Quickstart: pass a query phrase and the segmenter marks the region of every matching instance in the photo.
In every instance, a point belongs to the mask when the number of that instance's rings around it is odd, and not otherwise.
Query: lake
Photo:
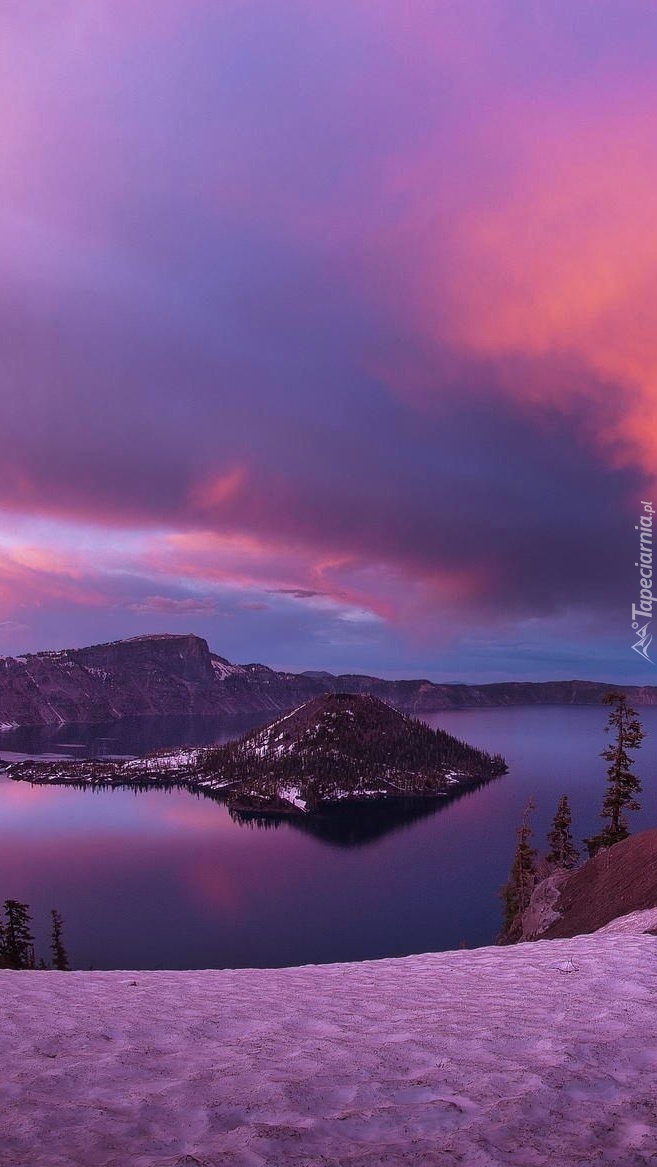
[[[604,744],[607,708],[570,706],[445,712],[428,719],[464,740],[506,757],[510,773],[445,805],[437,803],[335,814],[314,827],[292,821],[242,824],[233,821],[223,805],[180,791],[82,790],[36,787],[0,778],[0,899],[15,898],[31,904],[38,952],[46,954],[49,908],[56,907],[64,916],[66,940],[75,968],[144,968],[266,967],[367,959],[492,943],[501,923],[497,891],[508,875],[519,817],[531,794],[538,805],[533,818],[537,844],[542,846],[560,794],[570,794],[577,840],[595,830],[605,784]],[[0,758],[16,753],[132,753],[156,746],[221,741],[247,727],[221,727],[208,719],[68,728],[52,735],[24,731],[0,737]],[[657,707],[639,709],[647,736],[636,758],[644,786],[642,811],[632,816],[633,830],[657,825],[657,789],[654,773]]]

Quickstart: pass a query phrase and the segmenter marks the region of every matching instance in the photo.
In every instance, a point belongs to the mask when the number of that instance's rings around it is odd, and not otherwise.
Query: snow
[[[133,759],[125,764],[124,769],[128,771],[133,770],[159,772],[186,767],[193,767],[197,764],[199,757],[204,751],[200,749],[184,749],[175,751],[159,753],[140,758]]]
[[[296,807],[304,811],[306,810],[306,801],[300,797],[300,791],[298,787],[287,787],[280,790],[279,794],[281,798],[289,802]]]
[[[277,728],[296,714],[305,706],[299,705],[291,710],[290,712],[279,718],[269,727],[272,733]]]
[[[271,724],[253,738],[249,748],[250,753],[260,758],[271,756],[278,757],[291,752],[294,743],[289,739],[284,731],[278,732],[282,723],[288,719],[296,710]]]
[[[451,771],[446,771],[444,777],[446,782],[450,785],[459,785],[465,776],[462,771],[449,770]]]
[[[1,1167],[183,1167],[317,1167],[334,1164],[343,1167],[530,1167],[598,1165],[640,1167],[657,1161],[657,938],[639,933],[657,914],[636,913],[593,936],[365,963],[276,970],[181,972],[0,972],[0,1103],[2,1107]]]
[[[624,935],[644,932],[650,929],[657,928],[657,909],[653,908],[634,912],[617,918],[598,930],[596,936]]]
[[[331,800],[336,802],[345,800],[349,800],[373,797],[380,797],[384,796],[389,792],[384,788],[369,788],[356,786],[348,791],[336,791],[331,794]]]
[[[244,672],[244,670],[238,666],[232,665],[213,657],[211,660],[211,665],[218,679],[222,680],[234,675],[239,674]]]

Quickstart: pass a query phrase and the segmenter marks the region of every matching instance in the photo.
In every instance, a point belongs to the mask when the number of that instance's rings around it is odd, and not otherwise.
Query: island
[[[159,751],[142,758],[125,760],[103,759],[42,761],[26,760],[9,764],[4,772],[9,778],[30,783],[148,787],[177,785],[223,800],[235,811],[259,814],[310,815],[342,801],[361,801],[413,798],[444,798],[502,775],[507,769],[504,759],[468,745],[440,729],[433,729],[373,696],[338,693],[314,698],[287,714],[227,744],[211,747]]]

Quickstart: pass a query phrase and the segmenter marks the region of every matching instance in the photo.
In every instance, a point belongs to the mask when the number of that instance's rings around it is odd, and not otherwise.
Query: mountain
[[[38,783],[106,785],[169,785],[174,783],[224,798],[235,811],[310,814],[340,801],[443,796],[489,780],[506,772],[505,760],[469,746],[441,730],[434,730],[372,696],[339,694],[317,697],[284,717],[223,746],[159,752],[139,760],[23,761],[10,765],[6,772],[10,778]]]
[[[423,717],[444,709],[547,704],[598,704],[605,693],[619,686],[588,681],[504,682],[483,685],[439,684],[426,680],[386,680],[358,674],[334,675],[328,672],[282,673],[256,663],[237,665],[210,651],[204,639],[191,635],[162,634],[145,636],[89,647],[0,658],[0,729],[22,726],[57,726],[74,723],[98,724],[129,717],[209,715],[229,719],[262,714],[264,718],[286,711],[326,692],[374,695],[400,711]],[[637,705],[657,704],[657,686],[629,687],[621,687]]]

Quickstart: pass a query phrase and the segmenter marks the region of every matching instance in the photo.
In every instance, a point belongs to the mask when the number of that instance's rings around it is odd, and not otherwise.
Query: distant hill
[[[98,724],[127,717],[212,715],[228,719],[263,715],[263,719],[287,711],[322,694],[343,692],[375,696],[401,711],[421,717],[446,709],[530,705],[598,704],[605,693],[619,687],[638,705],[657,704],[657,686],[631,687],[575,680],[550,682],[504,682],[482,685],[442,684],[424,680],[385,680],[358,674],[334,675],[328,672],[282,673],[256,663],[237,665],[210,651],[205,640],[193,635],[151,635],[83,648],[0,658],[0,729],[22,726],[56,726],[75,723]]]
[[[441,730],[434,730],[372,696],[339,694],[317,697],[291,713],[227,745],[190,750],[164,751],[136,760],[28,761],[11,764],[6,771],[9,777],[34,783],[149,786],[178,784],[224,799],[238,811],[312,814],[325,806],[348,800],[377,800],[445,796],[506,773],[505,759],[473,748]]]

